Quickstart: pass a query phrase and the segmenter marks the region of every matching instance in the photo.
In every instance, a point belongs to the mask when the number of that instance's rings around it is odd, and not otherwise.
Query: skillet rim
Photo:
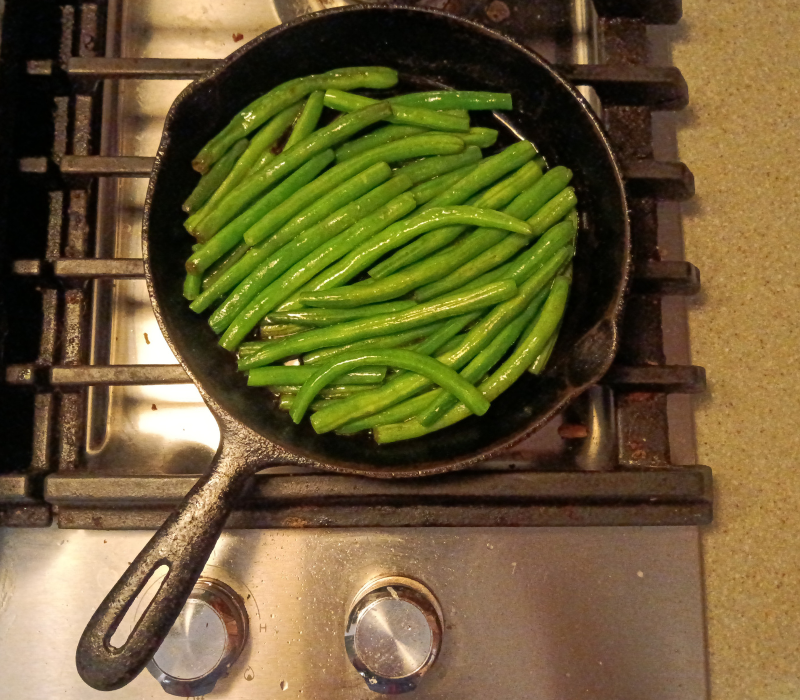
[[[609,369],[617,352],[621,316],[630,279],[631,261],[630,223],[624,177],[613,148],[600,120],[576,88],[559,74],[547,60],[510,37],[475,21],[431,8],[376,4],[333,8],[309,14],[279,25],[261,34],[220,61],[219,65],[184,88],[172,104],[167,114],[145,197],[142,231],[142,246],[145,277],[153,311],[167,344],[198,390],[220,425],[221,431],[220,452],[225,441],[243,442],[255,438],[260,444],[260,452],[254,444],[244,451],[249,459],[265,467],[279,464],[309,466],[336,473],[384,478],[414,478],[464,469],[501,454],[539,430],[569,403],[600,379]],[[340,462],[320,461],[291,445],[287,445],[265,435],[245,421],[233,416],[210,395],[175,345],[163,315],[153,280],[150,255],[150,211],[165,153],[173,136],[173,121],[182,102],[207,85],[224,78],[226,72],[234,69],[239,58],[272,38],[303,24],[325,21],[329,17],[352,13],[372,13],[376,12],[432,15],[461,25],[474,32],[505,43],[535,63],[572,96],[589,121],[612,169],[622,214],[622,269],[606,311],[599,320],[580,340],[584,340],[605,324],[610,335],[606,342],[603,361],[598,363],[590,378],[563,391],[560,400],[536,420],[506,437],[493,442],[483,449],[461,458],[426,463],[425,467],[407,468],[376,466],[369,468],[361,462]]]

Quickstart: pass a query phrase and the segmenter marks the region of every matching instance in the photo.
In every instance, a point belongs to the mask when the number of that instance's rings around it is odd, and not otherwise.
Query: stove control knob
[[[442,640],[443,618],[440,605],[430,590],[419,582],[403,577],[385,577],[369,582],[356,596],[347,619],[345,635],[345,645],[349,660],[373,691],[389,694],[403,693],[415,689],[421,676],[430,668],[438,656]]]
[[[225,584],[215,579],[200,578],[178,618],[161,646],[147,666],[148,670],[160,683],[164,691],[172,695],[185,697],[206,695],[212,691],[218,679],[225,676],[242,651],[248,635],[248,619],[245,606],[239,595]]]

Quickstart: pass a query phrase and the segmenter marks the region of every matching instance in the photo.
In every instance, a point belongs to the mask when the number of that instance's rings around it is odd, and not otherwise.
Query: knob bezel
[[[371,691],[386,694],[396,694],[408,692],[415,689],[420,679],[431,667],[440,653],[444,621],[441,606],[431,591],[420,582],[406,577],[396,576],[384,576],[371,581],[361,588],[354,598],[347,616],[345,631],[345,649],[350,662],[366,682]],[[386,599],[399,599],[412,604],[423,614],[430,628],[431,634],[431,645],[427,657],[413,673],[400,677],[388,677],[380,675],[368,667],[358,654],[356,642],[356,633],[360,620],[376,603]]]
[[[232,588],[220,580],[201,576],[190,595],[190,599],[201,601],[213,609],[220,618],[226,630],[226,638],[225,647],[217,665],[213,670],[191,679],[176,678],[160,668],[154,657],[148,663],[146,668],[168,694],[182,697],[201,696],[211,692],[219,679],[226,675],[230,667],[241,654],[248,638],[249,630],[248,616],[244,602]]]

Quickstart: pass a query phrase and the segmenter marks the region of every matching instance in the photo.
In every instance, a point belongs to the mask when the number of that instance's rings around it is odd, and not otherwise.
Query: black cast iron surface
[[[322,13],[272,30],[232,55],[227,63],[185,89],[168,115],[147,198],[144,222],[145,271],[160,326],[182,364],[216,406],[290,454],[288,460],[376,476],[418,475],[466,466],[513,444],[544,424],[570,398],[601,377],[610,366],[617,343],[617,322],[628,274],[629,238],[622,178],[600,126],[575,90],[549,69],[542,60],[506,38],[458,18],[420,10],[377,8],[353,8]],[[490,89],[512,92],[515,106],[511,119],[517,132],[536,143],[550,165],[566,165],[574,170],[582,220],[575,265],[575,282],[553,368],[542,379],[527,374],[484,416],[413,441],[377,446],[371,439],[345,438],[331,434],[317,435],[306,421],[298,426],[271,401],[269,390],[248,388],[230,353],[220,348],[206,321],[189,310],[181,292],[181,262],[191,253],[191,238],[184,232],[179,204],[196,183],[197,175],[186,166],[207,139],[224,126],[236,111],[273,86],[298,75],[323,72],[341,65],[387,64],[400,70],[405,89],[435,83],[466,89]],[[276,461],[265,448],[264,460]],[[506,131],[505,144],[514,138]]]
[[[145,273],[157,319],[169,344],[221,424],[222,442],[209,475],[201,479],[132,564],[95,613],[80,640],[76,660],[80,676],[95,689],[108,690],[122,687],[140,672],[170,630],[207,559],[232,508],[254,471],[269,464],[302,464],[333,471],[377,477],[419,476],[464,468],[518,442],[547,422],[568,400],[601,378],[612,362],[617,343],[617,323],[628,278],[630,240],[622,177],[601,126],[574,89],[537,57],[510,40],[473,23],[432,11],[376,7],[340,9],[318,14],[271,30],[241,49],[207,77],[191,85],[179,97],[168,114],[145,205],[143,247]],[[550,165],[563,164],[573,167],[582,220],[574,269],[574,288],[551,369],[541,379],[526,375],[482,420],[470,420],[428,438],[380,447],[366,440],[317,435],[306,425],[295,426],[271,401],[268,392],[247,387],[230,354],[220,348],[204,319],[192,314],[182,296],[180,269],[191,248],[183,228],[180,205],[198,179],[187,166],[204,142],[252,99],[288,79],[342,66],[376,64],[397,67],[407,87],[435,84],[468,89],[509,91],[514,96],[513,130],[534,141]],[[111,647],[110,640],[125,612],[155,570],[166,563],[171,572],[121,648]]]

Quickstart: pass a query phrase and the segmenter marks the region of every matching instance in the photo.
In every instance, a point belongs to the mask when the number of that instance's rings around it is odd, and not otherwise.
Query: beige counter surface
[[[680,158],[695,172],[697,197],[683,209],[687,257],[701,269],[704,294],[690,311],[693,363],[706,367],[711,391],[696,404],[699,461],[714,468],[716,496],[715,521],[704,536],[712,696],[714,700],[787,700],[800,698],[800,367],[800,5],[792,0],[683,0],[684,20],[675,30],[674,59],[690,86],[690,109],[681,118],[679,137]]]

